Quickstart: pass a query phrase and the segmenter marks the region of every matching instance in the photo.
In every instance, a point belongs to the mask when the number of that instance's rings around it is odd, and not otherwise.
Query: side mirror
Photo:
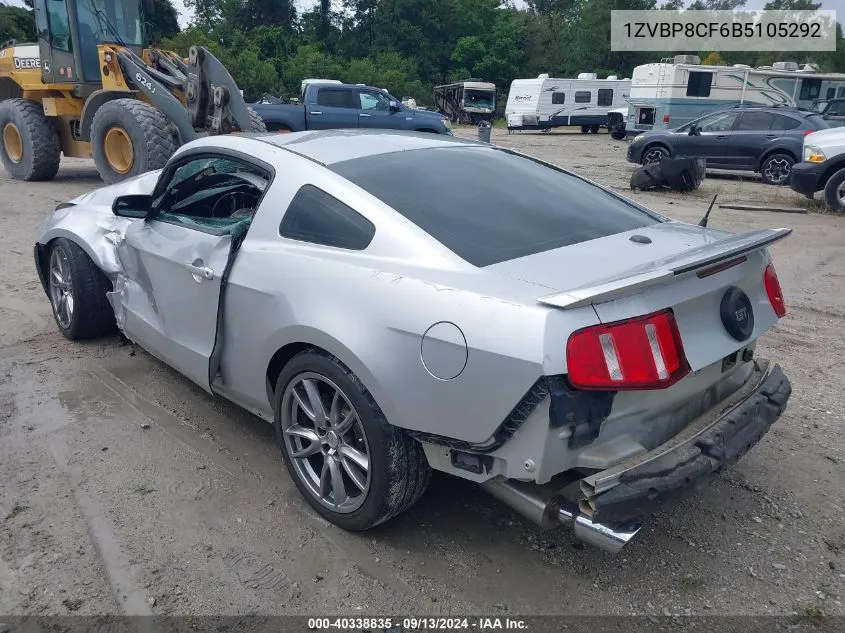
[[[129,195],[119,196],[113,201],[112,210],[115,216],[136,219],[142,219],[146,217],[151,209],[152,201],[152,196],[145,194],[131,194]]]
[[[700,135],[700,130],[696,125],[692,125],[689,130],[688,134],[690,135],[688,136],[695,136]]]
[[[390,111],[393,112],[397,112],[401,110],[401,108],[397,102],[395,101],[390,101],[389,106]]]

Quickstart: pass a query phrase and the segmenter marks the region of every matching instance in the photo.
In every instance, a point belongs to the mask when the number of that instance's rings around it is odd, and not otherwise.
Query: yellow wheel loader
[[[187,61],[172,52],[147,47],[144,19],[152,14],[152,0],[34,0],[38,43],[0,43],[0,158],[11,177],[24,180],[50,180],[58,171],[60,156],[92,157],[102,178],[109,183],[162,167],[178,146],[205,134],[266,131],[261,118],[247,106],[238,87],[222,63],[203,47],[191,47]]]

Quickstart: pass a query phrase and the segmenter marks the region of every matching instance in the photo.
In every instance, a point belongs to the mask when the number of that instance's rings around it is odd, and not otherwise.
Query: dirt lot
[[[169,368],[114,338],[85,344],[70,344],[58,334],[31,259],[36,227],[57,203],[101,185],[90,161],[66,160],[54,182],[26,183],[0,178],[0,614],[386,614],[482,613],[487,614],[845,614],[845,442],[842,431],[845,414],[845,218],[828,215],[794,215],[714,209],[710,225],[735,231],[777,226],[794,227],[793,237],[773,247],[790,314],[758,345],[758,354],[780,362],[794,383],[789,409],[762,442],[732,470],[677,507],[655,516],[623,553],[615,557],[577,543],[565,529],[543,533],[465,482],[438,476],[421,502],[405,515],[363,536],[346,533],[321,520],[305,506],[283,467],[271,428],[260,420],[202,392]],[[624,144],[607,137],[564,133],[508,135],[497,129],[493,140],[555,163],[626,192],[632,166],[624,161]],[[796,203],[800,198],[747,176],[709,176],[699,191],[689,195],[639,194],[634,198],[672,217],[697,223],[714,192],[721,200]]]

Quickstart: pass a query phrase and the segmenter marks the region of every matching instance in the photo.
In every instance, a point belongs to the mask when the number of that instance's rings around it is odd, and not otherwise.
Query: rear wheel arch
[[[792,158],[795,163],[799,162],[800,158],[791,149],[782,147],[778,147],[767,150],[761,157],[758,162],[756,170],[758,172],[767,159],[776,154],[785,154]]]
[[[284,344],[275,346],[276,350],[267,362],[265,373],[265,381],[268,403],[272,406],[275,400],[275,390],[277,381],[285,367],[295,356],[310,348],[329,355],[335,358],[346,368],[357,376],[381,407],[388,403],[378,381],[363,362],[359,360],[357,355],[345,345],[329,334],[309,327],[296,327],[285,336]]]

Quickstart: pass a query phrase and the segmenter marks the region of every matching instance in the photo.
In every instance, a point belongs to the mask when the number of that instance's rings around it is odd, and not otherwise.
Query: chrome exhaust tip
[[[570,502],[556,494],[556,490],[530,483],[498,478],[494,478],[481,483],[481,487],[506,505],[544,529],[551,529],[562,524],[571,525],[575,536],[582,541],[614,554],[618,553],[640,531],[641,525],[633,524],[613,527],[595,522],[587,515],[581,512],[576,504]]]

